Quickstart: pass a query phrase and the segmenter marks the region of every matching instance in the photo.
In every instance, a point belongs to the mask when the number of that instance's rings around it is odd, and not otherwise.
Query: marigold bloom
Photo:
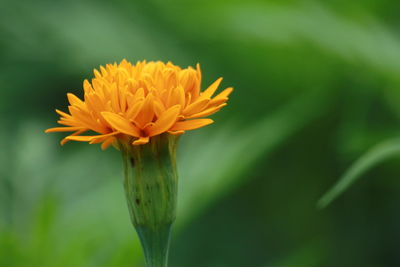
[[[223,78],[218,79],[203,92],[201,92],[201,73],[199,65],[195,69],[191,67],[184,69],[171,63],[141,61],[133,65],[124,59],[120,63],[108,64],[104,67],[100,65],[100,71],[94,69],[95,78],[90,82],[86,79],[83,84],[84,92],[84,101],[71,93],[67,94],[70,105],[69,114],[56,109],[56,111],[61,117],[58,123],[67,127],[50,128],[45,132],[74,132],[62,140],[61,145],[71,140],[76,141],[85,141],[91,144],[102,143],[102,149],[106,149],[110,145],[118,138],[131,142],[134,146],[148,143],[151,137],[166,133],[176,135],[211,124],[213,120],[204,117],[208,116],[218,111],[225,106],[232,88],[228,88],[212,98]],[[96,135],[80,135],[88,131],[99,133]]]

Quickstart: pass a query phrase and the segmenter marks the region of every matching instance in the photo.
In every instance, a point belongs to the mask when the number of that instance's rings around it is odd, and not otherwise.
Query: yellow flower
[[[90,82],[86,79],[83,84],[84,92],[84,101],[68,92],[69,108],[69,114],[59,110],[55,110],[61,117],[58,123],[67,127],[50,128],[45,132],[74,132],[62,140],[61,145],[71,140],[76,141],[85,141],[91,144],[102,143],[101,149],[105,149],[119,139],[131,142],[134,146],[148,143],[151,137],[166,133],[177,135],[183,134],[187,130],[191,130],[211,124],[213,120],[204,117],[208,116],[218,111],[225,106],[232,88],[228,88],[212,98],[223,78],[218,79],[203,92],[201,92],[201,73],[199,65],[195,69],[191,67],[184,69],[171,63],[141,61],[133,65],[124,59],[118,64],[107,64],[106,67],[100,66],[100,71],[94,70],[95,78]],[[88,136],[82,134],[88,131],[92,131],[99,134]]]

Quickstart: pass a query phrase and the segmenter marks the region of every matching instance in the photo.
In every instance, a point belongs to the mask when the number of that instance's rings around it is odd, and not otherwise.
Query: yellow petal
[[[109,112],[102,112],[101,114],[104,118],[113,128],[122,133],[133,136],[138,137],[140,136],[140,133],[138,129],[130,122],[126,119],[122,117],[119,115]]]
[[[190,120],[178,122],[169,130],[174,131],[180,131],[197,129],[210,124],[214,122],[213,121],[212,119],[197,119],[195,120]]]
[[[175,105],[163,113],[154,124],[153,126],[149,128],[149,136],[154,136],[162,133],[167,131],[176,122],[178,114],[179,114],[181,107],[180,105]]]

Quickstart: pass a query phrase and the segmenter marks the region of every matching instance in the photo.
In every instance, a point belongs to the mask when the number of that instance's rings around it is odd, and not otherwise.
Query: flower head
[[[211,124],[213,120],[204,117],[208,116],[218,111],[225,106],[232,88],[228,88],[212,98],[223,78],[218,79],[208,87],[205,91],[201,92],[201,73],[199,65],[195,69],[191,67],[184,69],[171,63],[139,61],[134,65],[123,59],[119,64],[108,64],[104,67],[100,65],[100,71],[95,69],[92,81],[85,80],[83,84],[84,92],[84,101],[71,93],[67,94],[69,102],[69,114],[59,110],[55,110],[61,117],[58,123],[66,126],[49,129],[45,132],[74,132],[62,140],[61,145],[71,140],[88,142],[92,144],[101,142],[103,150],[113,143],[118,139],[122,139],[136,145],[148,144],[150,138],[165,133],[176,135],[183,134],[186,130],[191,130]],[[80,135],[88,131],[98,133],[95,135]]]

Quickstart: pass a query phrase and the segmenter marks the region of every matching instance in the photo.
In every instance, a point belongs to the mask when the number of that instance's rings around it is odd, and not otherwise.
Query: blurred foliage
[[[0,154],[0,266],[143,266],[143,256],[129,219],[122,189],[122,163],[118,152],[111,149],[101,153],[99,146],[74,143],[61,147],[57,144],[63,135],[44,135],[43,130],[54,125],[57,118],[53,108],[67,107],[65,93],[72,92],[82,96],[82,80],[92,75],[91,70],[99,65],[120,60],[170,60],[184,67],[201,62],[205,86],[220,75],[224,77],[223,85],[236,87],[229,105],[215,117],[216,124],[184,135],[179,148],[180,191],[178,217],[171,249],[171,267],[269,266],[273,267],[352,266],[400,266],[397,241],[400,237],[400,216],[395,212],[399,201],[399,158],[393,158],[370,170],[360,182],[325,210],[319,211],[314,207],[317,200],[360,155],[383,140],[398,137],[400,112],[400,67],[399,2],[391,0],[366,0],[361,3],[341,0],[229,1],[210,0],[196,1],[171,0],[129,1],[124,0],[16,1],[6,0],[0,4],[0,120],[2,124]]]
[[[318,205],[320,208],[324,208],[328,206],[331,202],[344,192],[363,174],[371,168],[380,163],[394,156],[398,156],[400,153],[400,140],[396,139],[392,140],[386,140],[378,145],[374,147],[364,155],[357,160],[346,172],[334,186],[318,201]]]

